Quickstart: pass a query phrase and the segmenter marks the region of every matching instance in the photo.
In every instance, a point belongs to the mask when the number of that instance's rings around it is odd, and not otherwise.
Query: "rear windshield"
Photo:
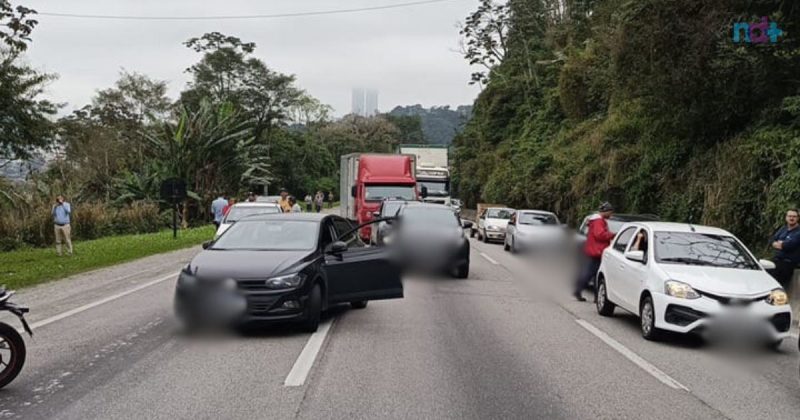
[[[517,223],[523,225],[559,225],[558,219],[554,215],[537,213],[521,213],[518,217]]]
[[[258,214],[270,214],[279,213],[280,211],[278,207],[246,207],[232,207],[226,217],[224,223],[232,223],[237,221],[245,217]]]
[[[486,217],[488,218],[503,219],[507,220],[511,218],[512,212],[510,209],[488,209]]]

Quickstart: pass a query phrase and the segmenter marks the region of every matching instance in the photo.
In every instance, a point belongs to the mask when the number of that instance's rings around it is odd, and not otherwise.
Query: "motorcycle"
[[[26,348],[25,343],[21,336],[16,329],[6,323],[0,322],[0,388],[2,388],[14,380],[21,370],[24,364],[26,356]],[[10,297],[14,295],[14,291],[8,291],[2,286],[0,286],[0,311],[7,311],[15,315],[19,318],[26,333],[32,336],[33,334],[27,322],[24,317],[24,314],[29,312],[29,308],[15,304],[9,301]]]

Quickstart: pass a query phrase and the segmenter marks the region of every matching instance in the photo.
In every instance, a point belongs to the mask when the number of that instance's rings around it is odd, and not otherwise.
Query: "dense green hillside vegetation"
[[[464,126],[471,116],[472,106],[466,105],[452,109],[448,106],[425,108],[418,104],[411,106],[398,106],[388,113],[389,118],[414,118],[418,119],[423,136],[423,141],[408,141],[408,143],[426,143],[433,144],[450,145],[453,139],[458,133],[462,131]]]
[[[474,73],[473,81],[484,85],[465,131],[456,138],[455,187],[471,206],[478,201],[502,202],[512,206],[552,209],[573,223],[603,200],[610,200],[621,211],[656,213],[669,220],[710,224],[728,228],[750,243],[760,245],[782,220],[783,209],[800,204],[800,3],[784,1],[697,0],[511,0],[503,6],[485,0],[463,27],[466,58],[487,71]],[[765,15],[783,31],[775,43],[733,43],[734,22],[757,22]]]

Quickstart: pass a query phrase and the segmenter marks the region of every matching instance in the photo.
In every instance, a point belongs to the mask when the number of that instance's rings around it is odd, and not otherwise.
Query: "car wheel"
[[[468,277],[469,273],[469,261],[468,261],[456,267],[455,272],[455,277],[460,279],[464,279]]]
[[[662,332],[661,330],[655,327],[655,311],[652,298],[648,295],[643,298],[640,307],[640,322],[642,335],[646,340],[657,341],[661,338]]]
[[[307,301],[306,318],[301,328],[306,332],[316,332],[320,323],[322,300],[321,287],[317,283],[312,289]]]
[[[600,315],[605,316],[612,316],[616,305],[609,301],[607,295],[607,290],[606,285],[604,280],[600,280],[598,288],[596,304],[597,311]]]
[[[367,307],[368,301],[352,301],[354,302],[350,302],[351,307],[354,309],[363,309]]]

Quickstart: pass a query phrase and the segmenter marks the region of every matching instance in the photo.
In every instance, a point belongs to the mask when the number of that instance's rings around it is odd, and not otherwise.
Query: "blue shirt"
[[[69,202],[65,202],[60,205],[54,206],[52,213],[54,220],[54,224],[65,225],[70,223],[71,208]]]
[[[796,227],[790,231],[787,226],[784,226],[773,236],[772,241],[783,241],[781,250],[776,250],[775,259],[786,260],[792,261],[796,264],[800,264],[800,226]]]
[[[214,216],[214,222],[221,222],[223,218],[224,214],[223,215],[223,210],[228,204],[227,199],[226,201],[223,197],[219,197],[213,201],[211,205],[211,211]]]

